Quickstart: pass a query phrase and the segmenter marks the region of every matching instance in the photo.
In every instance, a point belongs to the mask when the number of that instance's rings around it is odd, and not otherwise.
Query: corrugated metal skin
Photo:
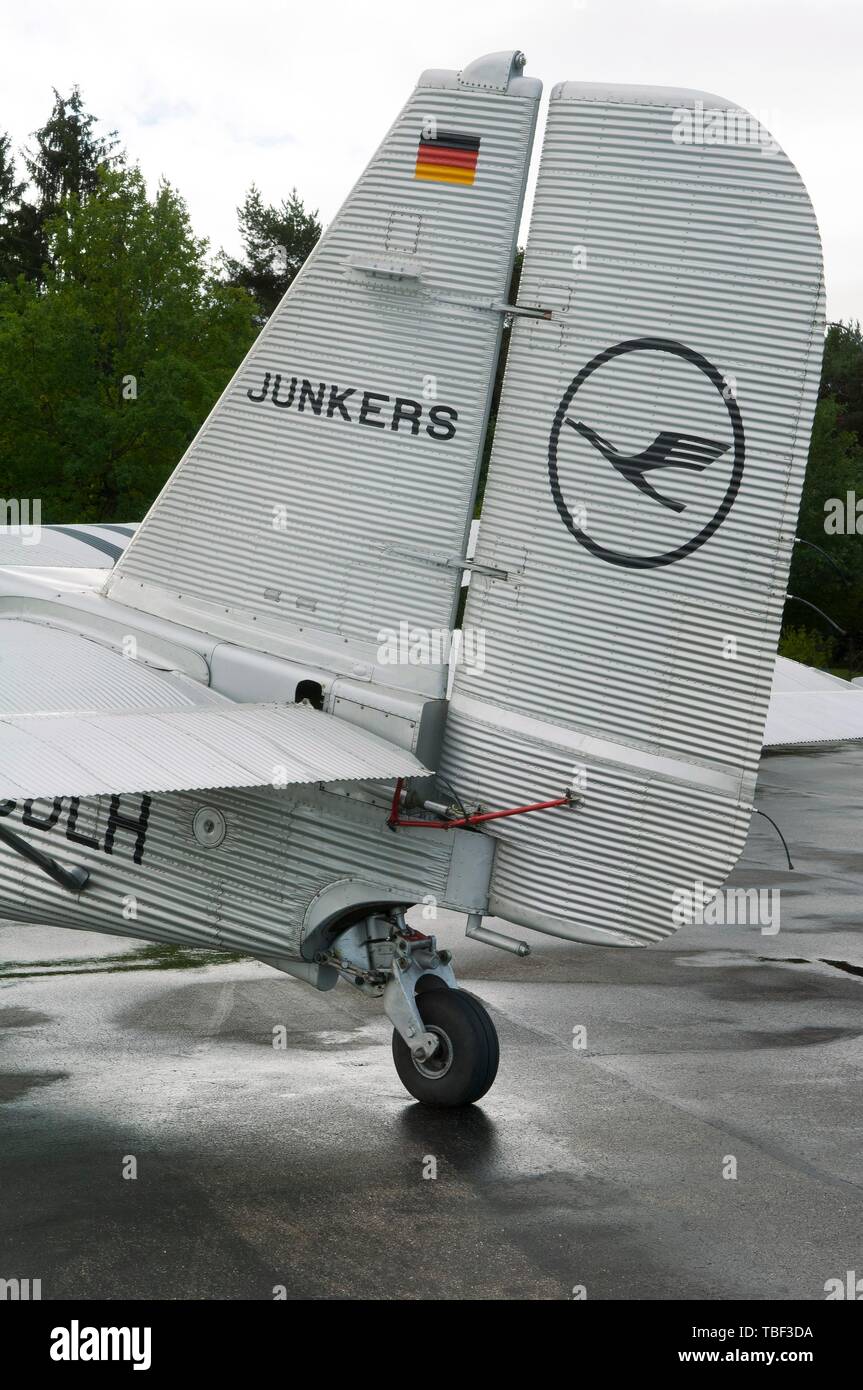
[[[386,828],[386,811],[306,788],[301,795],[270,789],[171,794],[152,799],[142,864],[132,863],[133,835],[119,830],[112,855],[71,843],[65,836],[70,803],[65,802],[57,827],[45,834],[22,827],[19,806],[3,823],[31,837],[66,864],[87,862],[92,879],[77,899],[0,844],[0,915],[83,930],[112,931],[146,940],[229,948],[261,955],[300,955],[303,920],[309,903],[324,886],[347,877],[369,884],[372,891],[388,888],[404,893],[404,902],[416,901],[429,892],[444,900],[452,844],[446,834],[394,835]],[[220,810],[227,821],[227,835],[220,846],[206,849],[193,837],[194,814],[203,807]],[[104,841],[110,799],[81,801],[76,828],[79,834]],[[134,818],[140,812],[140,797],[122,800],[121,811]],[[133,898],[136,917],[128,916]]]
[[[128,544],[135,529],[135,525],[119,526],[100,526],[79,524],[67,526],[40,526],[33,534],[16,526],[0,526],[0,567],[46,567],[110,569]]]
[[[518,95],[453,86],[420,86],[415,92],[178,467],[108,584],[109,595],[152,612],[164,611],[166,595],[193,614],[204,613],[213,632],[226,612],[246,623],[252,641],[318,631],[367,644],[372,660],[381,628],[406,622],[427,627],[450,626],[460,574],[420,563],[411,553],[420,550],[460,556],[468,522],[502,318],[488,306],[505,300],[539,93],[518,78]],[[417,145],[424,121],[431,116],[443,127],[481,137],[475,184],[465,188],[414,179]],[[298,409],[298,395],[289,410],[251,401],[268,372],[281,374],[280,399],[286,399],[291,379],[356,390],[347,402],[351,421]],[[369,277],[348,266],[351,257],[404,256],[422,264],[420,285]],[[389,427],[396,396],[423,403],[420,433]],[[430,406],[455,407],[459,417],[454,438],[441,440],[426,434]],[[362,392],[380,392],[385,429],[357,423]],[[274,506],[287,506],[286,529],[273,529]],[[423,400],[424,380],[436,377],[436,399]],[[396,668],[388,673],[394,682],[412,674]]]
[[[226,701],[217,708],[75,714],[13,715],[0,717],[0,799],[77,796],[147,792],[385,779],[422,775],[427,769],[411,754],[358,727],[305,705],[231,704]]]
[[[672,141],[672,114],[683,94],[564,86],[553,92],[519,302],[556,308],[551,322],[515,323],[477,549],[477,560],[510,570],[509,582],[471,579],[464,624],[486,631],[485,671],[459,666],[445,744],[444,770],[462,794],[490,805],[512,805],[562,794],[576,764],[587,768],[586,804],[578,812],[552,811],[500,822],[491,908],[505,917],[579,940],[641,943],[672,932],[672,893],[700,879],[709,890],[722,884],[745,840],[818,382],[823,332],[823,291],[817,226],[805,190],[788,158],[742,145],[686,146]],[[735,450],[731,408],[704,369],[665,346],[670,340],[699,355],[723,378],[733,377],[745,440],[745,462],[736,502],[708,540],[669,565],[634,567],[611,562],[579,542],[563,520],[550,485],[549,448],[555,413],[588,427],[619,455],[636,456],[665,431],[715,440],[725,452],[700,472],[672,468],[642,476],[686,509],[678,514],[635,488],[585,436],[562,425],[556,458],[561,496],[571,515],[586,507],[582,532],[604,550],[643,560],[676,551],[708,524],[729,487]],[[575,756],[563,731],[606,740],[609,758]],[[586,365],[620,343],[663,340],[602,359],[566,402],[565,393]],[[523,735],[505,730],[501,710],[534,720]],[[652,774],[625,766],[643,753],[661,760]],[[481,713],[459,707],[462,696],[485,702]],[[727,107],[720,99],[690,92],[707,107]],[[572,268],[576,248],[586,251],[586,264]],[[539,739],[534,721],[546,721],[548,735]]]
[[[163,671],[123,657],[119,651],[69,631],[19,619],[0,619],[0,714],[34,715],[52,712],[81,711],[107,712],[221,706],[228,703],[223,697],[184,675]]]

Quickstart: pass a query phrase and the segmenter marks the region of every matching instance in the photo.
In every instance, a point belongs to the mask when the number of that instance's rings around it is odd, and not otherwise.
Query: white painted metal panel
[[[764,737],[764,747],[774,749],[863,739],[863,690],[853,688],[848,682],[845,690],[835,688],[812,691],[784,692],[772,695]]]
[[[507,581],[472,575],[464,624],[485,634],[484,662],[458,668],[445,742],[444,770],[464,797],[503,807],[557,796],[584,782],[584,805],[497,821],[490,830],[498,839],[490,909],[516,922],[580,940],[639,945],[672,932],[674,893],[700,880],[708,893],[720,885],[742,849],[748,825],[819,375],[824,319],[818,228],[805,190],[791,162],[727,101],[704,94],[564,83],[553,91],[520,294],[521,305],[551,307],[551,320],[515,323],[475,558],[508,571]],[[696,119],[699,105],[752,142],[681,143],[682,107]]]
[[[851,683],[822,669],[810,667],[778,655],[774,672],[771,698],[780,694],[796,692],[817,692],[823,690],[837,689],[847,691],[851,690]]]
[[[0,716],[0,799],[36,798],[278,785],[398,778],[424,774],[425,770],[414,756],[365,731],[304,705],[233,705],[226,701],[219,708]]]
[[[863,689],[826,671],[810,667],[778,656],[764,735],[764,747],[770,749],[863,739]]]
[[[427,72],[199,433],[106,586],[111,598],[289,656],[314,640],[322,647],[320,665],[372,674],[383,628],[449,628],[459,590],[459,572],[438,562],[462,556],[482,442],[541,86],[509,54],[478,61],[461,73]],[[472,183],[417,176],[419,145],[431,136],[480,142]],[[375,679],[442,693],[444,666],[383,665]]]
[[[68,524],[31,527],[27,525],[0,526],[0,568],[43,567],[110,569],[120,557],[134,533],[135,525],[116,525]]]

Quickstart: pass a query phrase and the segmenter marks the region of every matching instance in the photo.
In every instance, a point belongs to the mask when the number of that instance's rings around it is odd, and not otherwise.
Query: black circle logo
[[[745,454],[744,428],[739,408],[727,378],[701,354],[674,340],[646,337],[622,342],[595,355],[574,377],[557,408],[549,437],[548,464],[550,488],[561,519],[579,544],[603,561],[630,568],[655,568],[669,565],[692,554],[718,530],[733,506],[741,484]],[[627,454],[572,413],[572,405],[581,389],[597,370],[629,353],[664,353],[692,364],[717,391],[726,412],[731,431],[711,429],[711,437],[678,429],[662,429],[648,446],[635,454]],[[711,465],[721,459],[731,467],[726,489],[712,513],[696,533],[658,554],[636,555],[598,541],[573,516],[563,495],[558,457],[564,425],[571,427],[588,448],[651,503],[651,507],[664,509],[656,516],[684,513],[688,504],[680,500],[680,480],[685,474],[702,476]],[[664,469],[677,470],[668,476],[678,478],[677,491],[664,477]]]

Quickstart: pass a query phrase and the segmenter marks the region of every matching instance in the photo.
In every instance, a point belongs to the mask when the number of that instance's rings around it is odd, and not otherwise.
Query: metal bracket
[[[468,916],[465,934],[467,938],[479,941],[484,944],[502,949],[523,958],[531,955],[531,949],[528,943],[522,940],[482,927],[482,915],[478,913],[473,913]]]
[[[427,937],[414,942],[400,939],[392,966],[392,973],[383,993],[383,1008],[393,1025],[418,1061],[424,1061],[433,1055],[439,1044],[437,1037],[425,1029],[416,1001],[416,987],[423,975],[434,974],[451,988],[456,988],[456,980],[449,962],[449,953],[438,953],[434,937]]]
[[[514,305],[499,301],[484,299],[476,299],[468,296],[434,293],[432,299],[436,303],[474,312],[503,314],[512,317],[523,317],[532,319],[549,320],[553,318],[554,311],[547,307],[534,307]]]
[[[515,317],[522,317],[536,319],[550,320],[553,315],[553,310],[549,308],[520,306],[502,303],[496,303],[492,307],[498,312]]]
[[[387,824],[391,830],[402,828],[444,829],[451,830],[467,826],[472,826],[495,820],[562,807],[575,808],[582,804],[584,799],[581,794],[567,789],[562,797],[515,807],[491,811],[478,811],[449,819],[420,819],[402,818],[401,812],[404,778],[400,778],[396,781]]]
[[[450,569],[460,571],[467,571],[497,579],[505,580],[509,579],[509,572],[503,569],[483,564],[462,556],[449,556],[419,551],[406,551],[395,545],[384,546],[383,554],[402,559],[407,558],[415,562],[442,569]]]
[[[508,571],[462,557],[454,557],[445,562],[447,568],[456,569],[507,581],[509,577]]]
[[[394,254],[372,255],[358,252],[349,256],[347,262],[350,270],[362,275],[397,281],[418,282],[422,280],[424,265],[416,256]]]

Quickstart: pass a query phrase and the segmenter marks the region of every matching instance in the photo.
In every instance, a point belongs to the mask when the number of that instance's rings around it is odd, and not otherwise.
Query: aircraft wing
[[[0,716],[0,800],[9,800],[263,786],[281,786],[355,780],[374,781],[421,775],[426,771],[413,755],[370,733],[305,705],[235,704],[227,701],[217,708]]]
[[[136,530],[136,524],[84,524],[52,525],[13,525],[0,527],[0,568],[18,568],[111,569],[126,549]]]
[[[304,704],[237,704],[186,675],[125,658],[118,650],[78,634],[20,620],[0,618],[0,815],[3,801],[95,795],[390,779],[420,775],[427,771],[412,754],[367,731]]]
[[[764,735],[764,749],[780,749],[859,740],[863,739],[863,688],[826,672],[780,657],[777,661]]]

